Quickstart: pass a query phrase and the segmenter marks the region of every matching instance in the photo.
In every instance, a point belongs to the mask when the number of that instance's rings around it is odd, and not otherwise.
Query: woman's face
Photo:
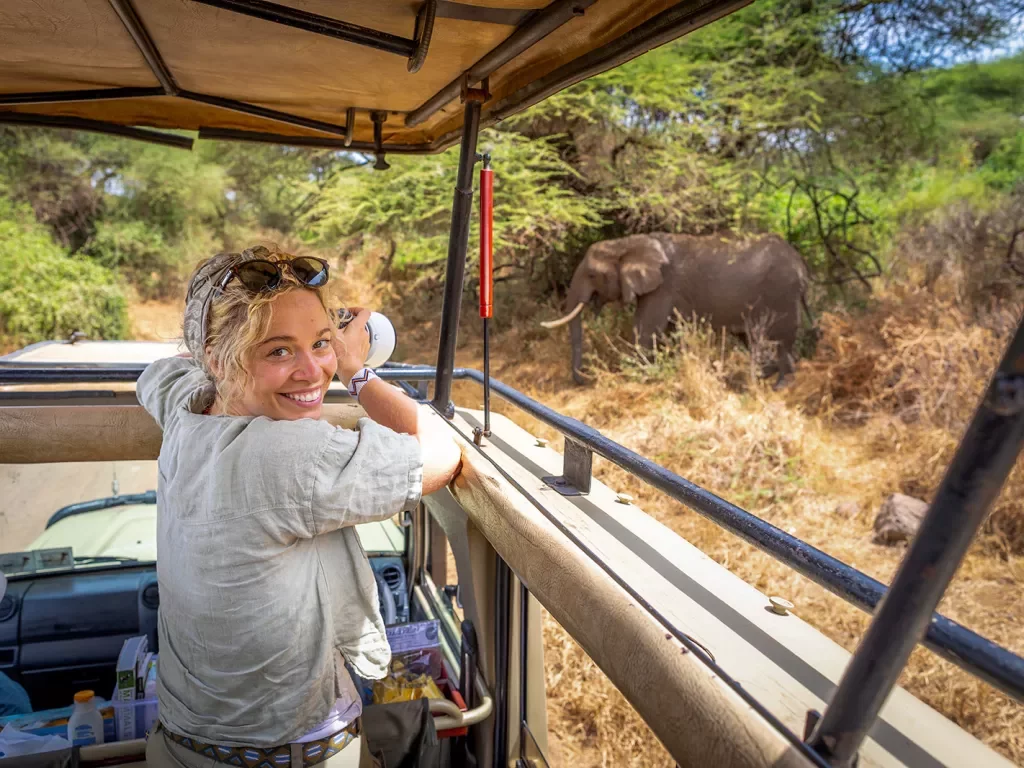
[[[276,420],[295,420],[303,418],[320,418],[324,396],[337,368],[337,359],[331,344],[333,331],[328,316],[316,294],[310,290],[294,289],[278,295],[271,303],[271,320],[266,337],[252,349],[249,364],[251,377],[241,401],[233,404],[230,410],[241,415],[265,416]]]

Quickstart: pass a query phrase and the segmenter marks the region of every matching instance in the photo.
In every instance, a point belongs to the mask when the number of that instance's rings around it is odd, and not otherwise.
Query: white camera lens
[[[372,312],[367,324],[367,330],[370,336],[370,345],[366,361],[366,365],[371,368],[376,368],[381,366],[389,360],[395,351],[396,343],[396,334],[394,326],[386,316],[377,312]]]
[[[366,328],[370,338],[370,344],[365,363],[366,367],[375,368],[379,367],[388,361],[394,353],[396,345],[396,334],[394,326],[386,316],[377,312],[371,312]],[[344,329],[354,318],[354,314],[343,308],[339,312],[340,320],[339,327]]]

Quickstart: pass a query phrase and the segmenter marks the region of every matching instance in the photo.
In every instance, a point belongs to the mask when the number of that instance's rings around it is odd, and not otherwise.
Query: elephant
[[[570,323],[572,376],[578,385],[586,382],[582,375],[582,308],[594,298],[598,312],[605,302],[636,303],[633,325],[636,341],[649,349],[678,313],[684,318],[699,317],[707,320],[716,329],[745,335],[751,324],[760,324],[765,339],[777,343],[778,358],[761,370],[767,376],[778,371],[777,387],[785,383],[793,372],[793,348],[799,327],[801,303],[806,308],[807,268],[799,252],[779,236],[767,235],[745,238],[718,235],[704,236],[651,233],[598,242],[590,246],[574,273],[566,298],[567,316],[541,325],[549,329]]]

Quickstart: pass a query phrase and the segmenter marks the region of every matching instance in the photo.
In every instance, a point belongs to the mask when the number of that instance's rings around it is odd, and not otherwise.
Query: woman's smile
[[[286,398],[297,406],[305,408],[314,408],[320,405],[323,391],[322,387],[316,387],[310,389],[279,393],[282,397]]]

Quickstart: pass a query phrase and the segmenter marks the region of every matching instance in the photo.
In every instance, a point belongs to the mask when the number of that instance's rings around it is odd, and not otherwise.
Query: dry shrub
[[[1024,231],[1024,185],[990,209],[983,209],[966,201],[957,202],[932,215],[920,226],[907,228],[900,234],[890,257],[893,264],[889,281],[898,284],[918,284],[931,294],[972,310],[990,308],[1000,303],[1019,301],[1024,283],[1024,243],[1018,233]]]
[[[545,674],[547,693],[548,728],[551,747],[549,757],[553,765],[577,768],[608,768],[612,766],[642,766],[646,768],[670,767],[676,764],[665,749],[624,697],[572,638],[548,613],[544,611]]]
[[[677,316],[674,327],[650,349],[626,341],[616,331],[623,325],[620,318],[609,328],[599,327],[588,332],[591,351],[588,356],[589,373],[597,386],[614,387],[626,382],[662,387],[694,414],[707,414],[715,409],[721,395],[727,391],[757,393],[766,387],[759,370],[774,353],[773,343],[764,339],[764,325],[752,326],[749,330],[751,349],[747,349],[732,335],[714,328],[704,320],[695,318],[687,319]]]
[[[987,375],[996,369],[1009,335],[978,324],[956,305],[929,303],[917,296],[884,302],[868,314],[826,313],[821,318],[821,336],[815,358],[802,364],[791,399],[802,402],[809,412],[843,424],[862,424],[870,417],[886,413],[908,423],[920,423],[950,430],[962,430],[978,402]],[[1006,307],[998,311],[999,316],[1016,314]]]
[[[788,400],[832,424],[861,427],[861,442],[871,455],[899,457],[900,475],[892,489],[928,500],[939,484],[957,444],[1003,354],[1019,314],[1019,307],[1003,305],[984,311],[979,322],[952,300],[941,301],[920,291],[884,299],[873,311],[856,315],[845,313],[824,314],[821,320],[822,335],[815,360],[803,362]],[[985,528],[992,544],[1004,552],[1024,552],[1024,477],[1014,471]]]

